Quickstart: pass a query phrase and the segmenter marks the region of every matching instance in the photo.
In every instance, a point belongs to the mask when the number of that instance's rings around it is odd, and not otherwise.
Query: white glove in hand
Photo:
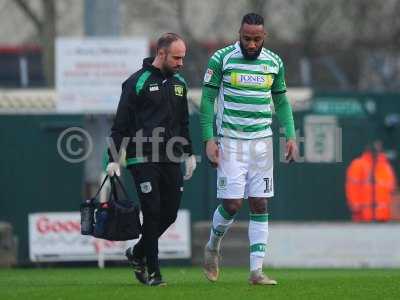
[[[124,167],[126,167],[126,149],[121,149],[121,155],[119,160],[119,164]]]
[[[183,178],[184,180],[188,180],[192,177],[193,173],[196,168],[196,159],[194,155],[192,155],[188,157],[184,160],[185,166],[185,174]]]
[[[120,167],[119,163],[113,162],[112,162],[108,164],[106,168],[106,171],[109,176],[113,176],[115,175],[119,176],[121,175],[120,171]]]

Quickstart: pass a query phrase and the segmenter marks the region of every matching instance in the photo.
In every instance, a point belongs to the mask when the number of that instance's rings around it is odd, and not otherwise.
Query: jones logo
[[[264,88],[268,88],[272,85],[273,79],[271,75],[269,74],[264,75],[258,74],[249,74],[237,73],[233,72],[231,75],[231,84],[235,86],[250,86]]]
[[[239,77],[239,82],[249,84],[264,84],[266,80],[265,76],[263,75],[254,75],[244,74],[240,74]]]

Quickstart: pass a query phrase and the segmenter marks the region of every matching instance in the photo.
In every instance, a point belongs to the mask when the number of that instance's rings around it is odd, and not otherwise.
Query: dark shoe
[[[150,274],[148,278],[147,284],[150,286],[166,286],[167,284],[166,282],[162,280],[162,278],[161,274],[155,272],[151,274]]]
[[[143,284],[147,284],[146,264],[143,258],[138,258],[133,255],[133,249],[134,248],[130,247],[126,250],[125,255],[127,258],[134,271],[134,274],[136,278],[139,282]]]

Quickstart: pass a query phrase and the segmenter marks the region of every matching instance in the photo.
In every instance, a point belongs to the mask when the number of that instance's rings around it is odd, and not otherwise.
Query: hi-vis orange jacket
[[[366,151],[360,156],[353,160],[347,170],[346,179],[346,192],[347,202],[352,213],[352,217],[353,221],[369,222],[374,220],[384,222],[390,220],[391,216],[391,207],[393,196],[396,186],[396,180],[394,171],[384,153],[379,153],[374,157],[371,151]]]

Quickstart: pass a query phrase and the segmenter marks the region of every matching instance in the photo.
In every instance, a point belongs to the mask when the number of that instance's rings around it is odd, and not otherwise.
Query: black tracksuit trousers
[[[183,188],[183,177],[179,164],[173,163],[140,163],[128,167],[134,179],[141,206],[143,217],[142,237],[135,246],[133,251],[134,257],[146,258],[148,273],[159,272],[158,247],[158,239],[166,230],[171,224],[175,222],[180,204]]]

